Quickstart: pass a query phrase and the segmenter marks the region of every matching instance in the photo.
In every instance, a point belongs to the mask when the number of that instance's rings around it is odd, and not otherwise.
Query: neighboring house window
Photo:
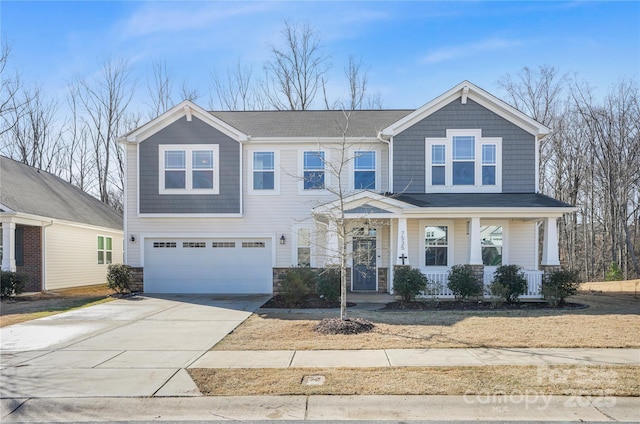
[[[325,187],[325,152],[321,151],[305,151],[303,154],[303,186],[304,190],[323,190]]]
[[[376,190],[376,151],[356,151],[354,157],[354,189],[358,190],[363,189]]]
[[[219,190],[219,150],[218,145],[159,145],[160,159],[159,188],[160,194],[217,194]]]
[[[98,257],[98,264],[112,264],[112,238],[104,236],[98,236],[97,241],[98,249],[97,247]]]
[[[15,250],[14,250],[16,266],[24,266],[24,227],[16,226],[15,231]]]
[[[424,228],[425,246],[425,266],[448,266],[449,233],[449,226],[427,226]]]
[[[311,232],[310,228],[301,227],[297,229],[296,252],[296,262],[298,266],[310,266],[311,262]]]
[[[434,192],[465,192],[472,188],[474,192],[499,192],[501,188],[501,149],[502,139],[494,137],[482,137],[482,130],[447,130],[447,138],[426,138],[426,162],[431,171],[426,171],[426,185],[428,190]]]
[[[253,152],[253,190],[275,190],[275,156],[274,152]]]
[[[486,266],[498,266],[502,265],[503,249],[503,227],[498,225],[492,225],[488,226],[481,226],[480,230],[481,238],[482,254],[483,264]]]

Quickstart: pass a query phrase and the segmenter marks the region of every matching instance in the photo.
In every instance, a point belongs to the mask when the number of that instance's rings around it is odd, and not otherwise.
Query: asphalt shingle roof
[[[343,111],[216,111],[211,114],[247,135],[254,137],[342,137],[344,128],[348,122],[347,137],[376,137],[379,131],[414,111],[412,110],[361,110],[350,112],[348,121]]]
[[[411,204],[420,207],[428,208],[483,207],[507,208],[520,207],[547,208],[551,207],[568,208],[573,206],[542,194],[534,193],[421,193],[404,193],[399,195],[387,194],[388,196],[403,202]]]
[[[121,230],[123,229],[123,220],[121,214],[92,196],[54,175],[5,157],[0,156],[0,203],[13,211],[74,222]]]

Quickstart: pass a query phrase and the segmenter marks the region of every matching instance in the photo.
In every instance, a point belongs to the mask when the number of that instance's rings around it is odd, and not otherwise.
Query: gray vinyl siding
[[[240,144],[234,140],[195,117],[189,122],[183,117],[139,144],[140,182],[139,190],[140,196],[140,213],[154,214],[179,213],[189,214],[198,213],[213,214],[240,213]],[[219,144],[219,195],[196,195],[192,194],[174,195],[159,194],[159,145],[167,144]]]
[[[425,137],[446,137],[446,129],[482,129],[482,137],[502,137],[502,191],[506,193],[520,193],[535,192],[535,137],[529,133],[470,99],[464,105],[459,98],[392,138],[393,140],[393,192],[425,193]]]

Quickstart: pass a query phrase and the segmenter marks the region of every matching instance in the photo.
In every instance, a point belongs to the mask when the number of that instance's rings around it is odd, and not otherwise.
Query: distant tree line
[[[525,67],[515,75],[508,74],[497,80],[506,101],[553,130],[540,144],[540,188],[543,193],[578,207],[578,211],[567,215],[559,222],[561,258],[566,267],[578,269],[587,280],[600,280],[612,275],[640,279],[638,256],[640,249],[640,109],[637,80],[621,80],[612,86],[604,99],[594,99],[592,87],[574,75],[562,74],[555,68],[547,65],[536,68]],[[183,100],[202,101],[203,93],[191,87],[187,80],[177,81],[165,61],[157,60],[152,63],[146,82],[146,103],[133,111],[132,99],[139,86],[127,61],[108,57],[93,76],[71,81],[63,100],[43,92],[39,85],[26,83],[19,73],[8,72],[12,49],[4,40],[0,48],[0,154],[55,174],[117,209],[122,210],[125,166],[122,147],[117,144],[117,138],[161,114]],[[222,70],[211,70],[211,82],[206,93],[209,108],[216,110],[306,110],[313,107],[339,110],[382,109],[380,94],[369,92],[368,66],[353,54],[346,59],[343,80],[338,83],[345,95],[331,99],[328,78],[330,59],[315,29],[305,24],[284,22],[279,45],[269,45],[269,58],[258,71],[240,61]],[[58,120],[64,104],[65,120]]]

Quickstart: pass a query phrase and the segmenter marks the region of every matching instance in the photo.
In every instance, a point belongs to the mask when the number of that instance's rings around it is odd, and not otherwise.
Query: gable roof
[[[123,220],[121,214],[92,196],[54,175],[5,157],[0,156],[0,211],[5,212],[15,212],[91,225],[119,230],[123,230]]]
[[[477,86],[468,81],[464,81],[451,89],[399,120],[390,125],[382,130],[381,134],[387,136],[393,136],[407,129],[453,101],[460,98],[462,103],[466,105],[467,99],[470,99],[495,113],[508,121],[530,133],[538,138],[542,138],[550,132],[550,129],[503,101]]]
[[[331,138],[342,137],[347,120],[343,111],[337,110],[310,110],[305,111],[215,111],[209,113],[254,138],[310,138]],[[347,137],[376,138],[380,130],[410,114],[414,110],[358,110],[349,112]]]

